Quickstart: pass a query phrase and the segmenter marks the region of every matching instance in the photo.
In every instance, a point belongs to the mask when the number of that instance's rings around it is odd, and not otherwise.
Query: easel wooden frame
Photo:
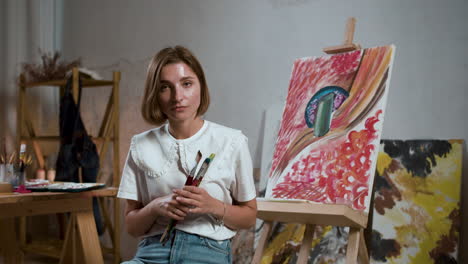
[[[357,263],[358,256],[364,264],[369,262],[367,250],[365,243],[363,229],[367,227],[368,215],[362,212],[356,211],[345,205],[331,204],[316,204],[301,202],[286,202],[264,201],[257,201],[258,210],[257,217],[265,221],[260,239],[257,246],[252,262],[256,264],[261,262],[262,255],[274,221],[278,222],[306,224],[306,228],[299,253],[297,263],[303,264],[307,262],[316,225],[329,225],[350,227],[346,258],[346,263]]]
[[[82,88],[90,88],[111,86],[112,90],[106,108],[103,120],[101,124],[98,136],[92,138],[97,147],[102,169],[110,142],[113,147],[113,168],[112,187],[118,187],[120,183],[119,152],[119,85],[121,77],[121,73],[117,71],[113,73],[113,80],[102,80],[82,79]],[[62,95],[67,79],[41,82],[33,82],[27,83],[24,76],[21,75],[19,81],[19,89],[17,109],[17,128],[18,140],[17,145],[24,141],[32,145],[39,167],[44,169],[45,163],[43,153],[38,142],[43,141],[60,141],[60,136],[38,136],[35,131],[25,106],[26,94],[26,89],[42,86],[49,86],[60,87]],[[108,229],[108,233],[112,242],[113,248],[107,248],[101,245],[104,253],[113,253],[115,263],[120,263],[120,203],[118,199],[113,196],[113,215],[114,223],[110,222],[109,211],[105,199],[110,197],[100,197],[98,199],[104,220],[104,228]],[[32,251],[39,254],[37,247],[31,248],[26,244],[26,221],[25,217],[20,217],[20,243],[24,252]],[[79,70],[73,67],[72,72],[73,83],[72,86],[72,93],[75,101],[77,101],[79,90],[78,82],[79,78]],[[102,182],[102,171],[98,176],[97,182]],[[60,253],[57,252],[51,256],[60,257]]]
[[[307,264],[316,225],[328,225],[350,227],[346,257],[346,263],[350,264],[357,263],[358,259],[363,263],[369,263],[369,257],[364,236],[364,230],[367,226],[368,218],[368,214],[353,209],[345,205],[333,204],[316,204],[304,202],[290,202],[264,201],[258,200],[257,205],[258,209],[257,218],[264,220],[264,225],[252,262],[254,264],[260,263],[267,240],[270,235],[272,227],[274,221],[279,222],[307,224],[301,245],[297,262],[299,264]],[[360,49],[360,45],[353,43],[354,34],[356,19],[352,17],[348,19],[345,34],[345,40],[343,45],[324,48],[323,51],[328,54],[335,54]]]

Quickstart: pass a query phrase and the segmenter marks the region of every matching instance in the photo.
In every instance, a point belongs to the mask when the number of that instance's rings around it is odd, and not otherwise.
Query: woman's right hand
[[[188,215],[189,209],[187,206],[182,204],[176,200],[176,195],[173,194],[157,198],[150,202],[152,209],[156,214],[161,216],[170,218],[178,221],[182,221]]]

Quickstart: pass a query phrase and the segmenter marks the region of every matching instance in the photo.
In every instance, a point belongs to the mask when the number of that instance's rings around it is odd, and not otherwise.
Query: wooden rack
[[[82,79],[82,88],[111,86],[112,90],[106,107],[104,117],[100,127],[99,134],[95,137],[91,137],[97,147],[100,158],[100,168],[102,168],[110,144],[112,144],[113,150],[113,164],[112,187],[118,187],[120,183],[119,152],[119,85],[121,76],[119,72],[113,72],[113,80],[104,80]],[[38,142],[45,141],[51,141],[60,142],[60,136],[41,136],[37,135],[25,106],[26,94],[26,90],[41,86],[48,86],[59,87],[62,95],[67,81],[66,79],[41,82],[26,82],[25,77],[21,74],[19,85],[19,92],[17,108],[17,121],[18,145],[22,142],[32,145],[38,165],[41,169],[45,167],[44,155]],[[99,197],[99,202],[104,222],[104,227],[110,237],[113,247],[111,248],[106,248],[101,245],[104,253],[113,253],[115,263],[120,263],[120,204],[118,198],[114,197]],[[51,251],[49,245],[26,244],[26,220],[24,217],[20,219],[20,243],[23,251],[47,255],[53,257],[60,258],[61,247]],[[72,72],[73,83],[72,86],[72,93],[76,103],[79,91],[79,70],[73,67]],[[110,216],[106,201],[109,198],[113,201],[113,224],[110,220]],[[97,182],[102,182],[102,172],[100,172],[97,178]]]

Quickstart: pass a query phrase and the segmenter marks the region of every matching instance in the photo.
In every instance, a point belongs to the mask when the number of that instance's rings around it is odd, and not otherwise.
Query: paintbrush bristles
[[[9,164],[13,164],[16,153],[16,151],[12,151],[14,152],[10,155],[10,157],[8,161]]]
[[[25,165],[28,166],[32,164],[32,156],[28,155],[27,154],[25,160]]]
[[[3,150],[2,157],[4,162],[6,162],[7,157],[6,142],[6,137],[3,137]]]
[[[20,152],[18,156],[19,157],[16,157],[17,151],[13,151],[9,156],[6,150],[6,141],[7,140],[3,139],[3,145],[2,152],[4,153],[0,153],[0,163],[3,164],[14,164],[17,162],[19,163],[18,166],[22,166],[20,165],[23,164],[23,166],[28,166],[32,164],[33,160],[32,156],[27,154],[26,153],[26,144],[22,143],[20,147]]]

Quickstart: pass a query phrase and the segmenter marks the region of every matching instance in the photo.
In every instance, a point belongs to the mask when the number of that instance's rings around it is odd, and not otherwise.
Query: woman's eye
[[[166,84],[164,84],[160,86],[160,90],[162,91],[169,88],[170,87]]]
[[[183,83],[184,87],[190,87],[192,84],[192,82],[185,82]]]

